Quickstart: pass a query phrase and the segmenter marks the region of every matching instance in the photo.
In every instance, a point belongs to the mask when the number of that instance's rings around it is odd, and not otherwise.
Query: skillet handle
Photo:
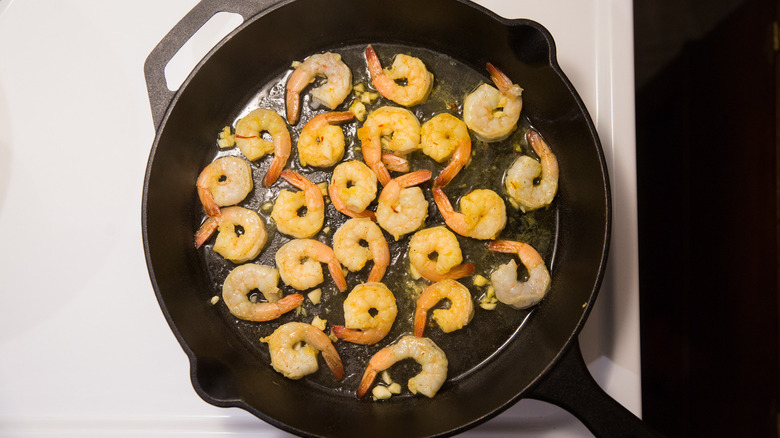
[[[225,12],[236,13],[242,16],[245,22],[251,17],[279,2],[278,0],[202,0],[189,11],[158,44],[146,59],[144,66],[144,71],[154,125],[157,131],[165,113],[176,94],[176,90],[170,90],[167,85],[164,72],[165,67],[186,42],[211,18],[219,12]]]
[[[592,377],[584,361],[578,342],[574,342],[548,374],[542,378],[538,384],[532,388],[528,397],[539,400],[552,403],[565,409],[578,418],[597,438],[624,438],[628,437],[645,438],[663,438],[661,434],[654,430],[605,392]]]

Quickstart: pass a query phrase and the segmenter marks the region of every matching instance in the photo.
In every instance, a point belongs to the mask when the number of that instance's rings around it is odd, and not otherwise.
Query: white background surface
[[[146,162],[155,135],[143,75],[143,63],[151,50],[197,1],[0,0],[0,286],[0,437],[74,436],[189,436],[201,434],[278,437],[286,435],[241,410],[216,408],[202,401],[191,388],[187,359],[165,322],[148,279],[141,240],[141,194]],[[634,131],[632,20],[630,0],[481,0],[481,4],[508,18],[532,18],[547,27],[556,39],[559,62],[585,102],[598,128],[610,168],[615,209],[610,263],[599,298],[581,336],[583,352],[594,376],[612,396],[637,414],[641,411],[639,357],[638,291]],[[499,416],[464,436],[576,437],[590,435],[576,419],[558,407],[524,399]]]

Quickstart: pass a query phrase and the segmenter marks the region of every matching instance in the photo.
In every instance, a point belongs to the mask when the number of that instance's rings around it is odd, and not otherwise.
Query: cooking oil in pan
[[[409,269],[408,247],[410,234],[397,241],[385,233],[391,252],[391,262],[383,282],[395,293],[398,315],[389,334],[376,345],[365,346],[339,341],[335,343],[345,367],[345,377],[337,382],[322,361],[319,371],[302,379],[305,384],[353,397],[369,359],[377,351],[412,331],[416,299],[429,282],[424,279],[413,277]],[[471,373],[503,347],[523,325],[533,310],[516,310],[500,304],[490,311],[480,307],[478,302],[486,293],[488,285],[474,285],[474,276],[458,280],[470,289],[475,305],[475,314],[471,322],[462,329],[445,334],[435,325],[426,326],[425,334],[445,351],[449,362],[448,381],[455,381]],[[481,84],[490,81],[485,72],[476,70],[453,58],[430,50],[402,45],[373,44],[384,66],[390,64],[395,53],[405,53],[422,59],[435,78],[433,89],[427,101],[410,109],[422,123],[437,114],[447,112],[461,118],[463,98]],[[322,289],[322,298],[318,305],[306,299],[298,310],[286,314],[274,321],[260,323],[237,320],[220,301],[213,307],[234,327],[237,335],[247,347],[256,353],[258,361],[270,366],[269,348],[258,340],[269,335],[282,324],[292,321],[310,322],[316,317],[327,321],[328,325],[343,324],[343,301],[352,288],[366,279],[371,263],[364,270],[347,274],[348,290],[340,294],[325,269],[326,282],[314,289]],[[459,198],[477,188],[492,189],[508,201],[503,184],[503,174],[520,154],[533,155],[525,140],[525,133],[530,127],[529,121],[521,117],[517,130],[506,140],[488,144],[472,138],[472,159],[444,189],[457,211]],[[536,248],[550,266],[553,256],[558,217],[556,200],[549,208],[523,213],[507,202],[508,223],[498,238],[527,242]],[[262,180],[273,156],[269,155],[253,163],[254,189],[240,205],[258,211],[265,222],[269,236],[267,245],[255,263],[275,267],[275,250],[291,239],[276,231],[270,216],[271,206],[281,189],[298,190],[281,179],[271,187],[263,187]],[[269,81],[244,103],[225,123],[234,125],[239,118],[257,107],[269,108],[285,115],[285,85],[289,70]],[[333,168],[300,167],[295,146],[301,129],[310,118],[323,110],[311,108],[309,96],[304,92],[301,102],[301,115],[298,123],[290,128],[293,148],[286,167],[304,175],[316,184],[329,181]],[[481,240],[458,236],[465,263],[474,263],[478,275],[488,278],[495,267],[509,261],[510,255],[492,253]],[[222,282],[235,265],[213,252],[209,242],[199,250],[202,267],[208,272],[214,297],[221,295]],[[365,45],[331,49],[339,54],[352,71],[354,83],[370,88],[371,83],[364,56]],[[331,246],[333,234],[348,218],[327,203],[324,228],[313,238]],[[344,160],[363,160],[356,131],[362,122],[356,120],[342,125],[346,141]],[[435,177],[447,163],[438,163],[418,151],[409,156],[411,169],[430,169]],[[425,227],[444,225],[444,220],[433,201],[430,181],[420,185],[430,203]],[[408,360],[389,370],[393,380],[405,386],[405,381],[419,371],[419,366]],[[381,96],[365,106],[368,112],[385,105],[398,106]],[[213,158],[224,155],[241,155],[235,148],[217,152]],[[355,98],[354,92],[337,110],[347,110]],[[280,287],[286,294],[298,292],[280,282]],[[376,199],[368,209],[376,209]],[[446,307],[449,303],[441,302],[438,307]],[[523,78],[514,78],[521,86]]]

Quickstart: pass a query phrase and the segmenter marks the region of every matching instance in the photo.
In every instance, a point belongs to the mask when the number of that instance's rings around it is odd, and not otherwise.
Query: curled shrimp
[[[519,204],[523,212],[541,208],[551,203],[557,192],[559,172],[557,160],[547,144],[535,130],[529,130],[526,135],[528,142],[539,157],[541,162],[525,155],[519,157],[506,172],[505,185],[508,194]]]
[[[430,179],[432,173],[428,170],[419,170],[391,180],[386,184],[379,197],[376,214],[377,222],[380,226],[394,237],[396,241],[402,236],[422,227],[428,214],[428,203],[420,187],[413,187]]]
[[[288,79],[286,86],[286,98],[287,120],[292,126],[297,123],[300,111],[300,93],[319,76],[328,78],[326,83],[311,90],[312,101],[315,106],[323,105],[332,110],[342,103],[352,90],[352,75],[350,69],[341,59],[341,55],[334,53],[329,52],[309,56],[295,69]]]
[[[340,356],[327,335],[321,330],[309,324],[298,322],[289,322],[279,327],[270,335],[259,340],[268,344],[272,368],[290,379],[298,379],[315,372],[319,369],[317,357],[318,352],[322,352],[323,359],[336,379],[340,381],[344,373],[343,365]]]
[[[498,236],[505,226],[507,221],[505,202],[498,194],[491,190],[485,189],[478,189],[471,192],[460,199],[460,213],[455,212],[448,198],[440,188],[433,188],[433,194],[434,200],[440,211],[446,223],[452,230],[461,235],[478,239],[492,239]]]
[[[298,238],[306,238],[314,236],[323,227],[325,212],[325,204],[321,189],[305,177],[293,171],[286,170],[282,172],[281,177],[303,191],[295,192],[283,190],[279,193],[270,216],[276,223],[278,230],[283,233]],[[306,211],[305,215],[299,217],[299,211],[305,207]]]
[[[397,342],[378,351],[370,360],[357,391],[357,396],[362,397],[367,393],[378,373],[387,369],[399,361],[410,358],[422,365],[422,371],[408,381],[408,389],[415,394],[420,393],[430,398],[434,397],[445,381],[447,375],[448,361],[445,354],[433,341],[428,338],[407,335],[401,338]]]
[[[221,215],[209,217],[201,226],[195,235],[195,248],[202,246],[214,232],[218,231],[213,250],[225,258],[236,263],[244,263],[258,256],[267,241],[267,236],[264,223],[256,212],[242,207],[233,206],[221,209]],[[237,231],[238,226],[242,231],[240,235]]]
[[[336,124],[347,122],[354,118],[354,113],[348,112],[330,112],[318,114],[307,122],[302,129],[297,144],[299,160],[302,166],[329,167],[334,165],[343,159],[345,144],[344,131]]]
[[[310,239],[296,239],[282,245],[276,252],[275,259],[281,277],[284,283],[298,290],[306,290],[321,284],[324,280],[321,263],[327,263],[330,274],[340,291],[344,291],[347,287],[341,264],[330,247],[316,240]]]
[[[469,161],[471,157],[471,141],[466,124],[461,120],[448,113],[442,113],[435,116],[423,124],[421,128],[421,151],[439,163],[451,157],[449,164],[442,171],[434,182],[434,187],[442,187],[447,185]]]
[[[403,108],[383,106],[369,114],[361,128],[357,132],[365,162],[376,174],[381,184],[386,185],[391,178],[383,158],[383,148],[402,156],[418,149],[420,142],[420,123],[412,112]]]
[[[228,275],[223,284],[222,297],[230,312],[235,316],[241,319],[261,322],[275,319],[299,306],[303,301],[304,297],[300,294],[291,294],[281,299],[281,290],[277,287],[279,276],[277,269],[252,263],[248,263],[234,268]],[[254,302],[249,299],[249,294],[256,289],[269,301],[265,302]]]
[[[368,218],[355,218],[347,221],[336,231],[333,237],[333,251],[343,266],[353,272],[361,270],[370,259],[374,264],[368,276],[367,282],[380,282],[383,278],[390,261],[389,247],[380,228]],[[364,240],[367,244],[368,248],[361,245]]]
[[[527,270],[528,276],[525,281],[519,281],[517,273],[518,266],[513,258],[509,263],[502,265],[491,274],[491,282],[495,288],[496,298],[501,302],[517,309],[523,309],[533,306],[543,299],[550,287],[550,274],[540,254],[530,245],[520,242],[501,240],[488,242],[488,247],[491,251],[516,254]]]
[[[428,280],[436,282],[446,279],[456,279],[471,275],[474,271],[474,263],[460,264],[463,260],[462,253],[457,237],[445,227],[439,226],[418,231],[411,238],[409,244],[409,256],[412,269]]]
[[[487,142],[493,142],[505,139],[516,129],[522,107],[522,88],[516,84],[513,84],[511,79],[492,64],[487,63],[487,68],[492,80],[498,89],[484,83],[464,99],[463,116],[465,122],[480,140]]]
[[[417,300],[414,321],[414,332],[416,337],[422,337],[427,320],[428,311],[442,300],[448,300],[451,305],[447,308],[441,308],[433,310],[432,315],[433,320],[439,325],[443,332],[448,333],[462,328],[470,322],[474,314],[474,307],[470,290],[455,280],[447,279],[432,284],[425,289]]]
[[[208,216],[216,216],[220,214],[220,206],[227,206],[234,205],[242,201],[253,188],[251,165],[245,160],[238,157],[227,156],[216,159],[202,170],[196,182],[197,192],[205,211]]]
[[[368,67],[374,87],[385,97],[401,105],[408,107],[423,103],[428,97],[433,87],[433,76],[421,60],[412,56],[401,54],[396,55],[390,68],[383,69],[380,61],[374,49],[368,44],[365,53]],[[396,81],[405,81],[403,86]]]
[[[286,124],[281,116],[273,110],[259,108],[252,111],[243,117],[237,122],[235,136],[237,147],[248,160],[253,161],[273,151],[274,157],[264,179],[264,186],[270,186],[275,182],[286,165],[291,152],[291,138]],[[273,139],[270,143],[262,137],[263,131],[269,133]]]
[[[363,345],[372,345],[380,341],[389,333],[397,314],[396,300],[392,292],[383,283],[364,283],[356,286],[349,294],[343,303],[345,326],[333,325],[333,334],[340,339],[350,342]]]
[[[334,207],[340,212],[348,216],[355,218],[367,217],[375,220],[375,214],[367,208],[377,195],[377,178],[375,174],[370,168],[360,161],[349,161],[338,164],[334,169],[328,189],[329,195]]]

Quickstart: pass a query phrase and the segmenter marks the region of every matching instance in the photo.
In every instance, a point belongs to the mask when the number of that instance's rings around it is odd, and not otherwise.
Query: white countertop
[[[242,410],[217,408],[202,401],[190,385],[188,361],[161,313],[147,274],[141,238],[141,194],[146,162],[155,135],[143,74],[143,64],[150,51],[197,1],[193,0],[138,0],[131,2],[91,0],[0,0],[0,241],[3,249],[0,279],[0,434],[4,437],[37,437],[53,433],[61,437],[110,436],[161,436],[205,434],[244,436],[288,436]],[[638,415],[641,410],[640,378],[634,115],[632,8],[630,0],[480,0],[483,5],[505,17],[534,19],[549,29],[556,40],[559,63],[581,95],[597,127],[607,157],[613,190],[614,220],[610,261],[602,290],[581,336],[582,351],[595,378],[613,397]],[[496,418],[464,434],[470,436],[577,437],[590,435],[576,419],[558,407],[532,400],[522,400]]]

